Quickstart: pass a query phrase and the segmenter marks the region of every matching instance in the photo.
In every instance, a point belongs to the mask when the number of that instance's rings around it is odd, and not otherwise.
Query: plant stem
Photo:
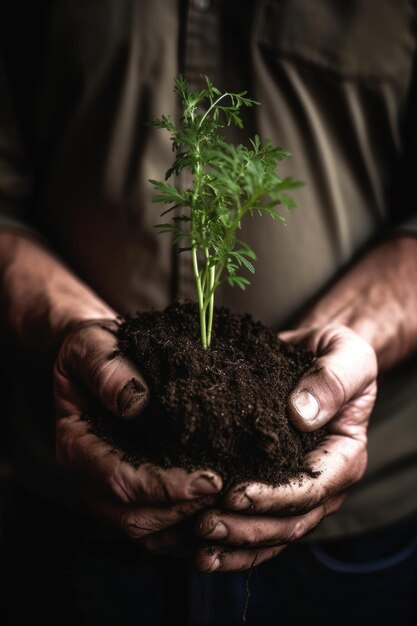
[[[211,293],[210,298],[208,310],[207,329],[207,343],[209,347],[211,343],[212,329],[213,322],[214,302],[214,292],[215,270],[214,266],[210,268],[210,279],[209,284]]]
[[[225,92],[225,93],[218,97],[216,101],[212,103],[208,110],[205,113],[200,121],[198,128],[200,128],[202,124],[213,108],[215,108],[218,103],[224,98],[231,95],[227,92]]]
[[[200,326],[201,340],[203,348],[207,349],[208,345],[207,341],[206,322],[206,316],[204,306],[204,300],[200,274],[198,266],[197,251],[195,246],[193,244],[192,249],[192,253],[193,269],[197,290],[199,309]]]
[[[211,342],[214,306],[214,293],[215,271],[215,266],[210,267],[210,252],[208,246],[204,250],[205,259],[204,280],[204,285],[203,289],[204,295],[204,310],[206,318],[207,345],[209,348]]]
[[[210,281],[207,275],[208,271],[208,265],[209,253],[207,249],[204,250],[206,261],[204,269],[200,274],[198,265],[197,250],[194,241],[192,244],[192,251],[193,269],[196,283],[199,309],[200,329],[201,340],[203,349],[207,349],[210,345],[210,341],[207,330],[207,315],[205,297],[204,297],[208,287],[210,287]],[[202,174],[202,167],[200,159],[200,146],[198,141],[195,146],[196,164],[195,182],[194,203],[198,199],[200,191]],[[192,221],[194,216],[194,210],[191,206],[191,215]],[[211,334],[211,326],[210,328],[210,336]]]

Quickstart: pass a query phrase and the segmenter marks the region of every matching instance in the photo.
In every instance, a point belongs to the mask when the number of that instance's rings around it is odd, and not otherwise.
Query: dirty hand
[[[314,478],[305,476],[286,485],[277,487],[254,483],[247,483],[235,486],[222,498],[221,507],[213,507],[199,514],[195,532],[200,545],[195,556],[195,564],[204,572],[244,570],[276,556],[286,545],[310,532],[324,517],[338,509],[343,500],[346,489],[361,478],[366,467],[367,425],[376,395],[377,360],[373,348],[357,334],[345,326],[327,325],[282,333],[281,338],[292,343],[299,344],[314,352],[317,357],[311,369],[306,372],[290,395],[288,405],[290,417],[300,431],[313,431],[327,424],[328,435],[322,445],[308,455],[306,460],[311,468],[320,474]],[[147,542],[154,551],[169,552],[182,541],[187,545],[180,527],[154,534]]]
[[[139,539],[177,524],[214,501],[215,495],[222,487],[220,477],[208,470],[196,470],[191,473],[179,468],[165,470],[149,463],[144,464],[136,468],[123,460],[110,444],[105,442],[92,433],[88,423],[80,417],[98,402],[106,410],[123,420],[140,419],[140,414],[148,401],[149,391],[140,373],[135,366],[118,352],[115,334],[117,324],[115,320],[98,320],[77,324],[64,340],[55,364],[54,379],[57,420],[57,459],[60,467],[77,487],[84,506],[102,519],[115,525],[131,538]]]
[[[338,509],[348,486],[362,478],[366,465],[367,424],[376,396],[377,361],[373,348],[354,332],[345,326],[330,325],[281,333],[281,338],[308,348],[318,356],[314,364],[301,379],[289,397],[288,406],[291,419],[300,431],[313,431],[327,424],[328,435],[322,445],[308,455],[307,460],[311,468],[320,474],[314,478],[305,476],[302,481],[296,480],[287,485],[276,487],[253,483],[235,486],[224,497],[221,509],[217,508],[202,513],[197,524],[197,534],[213,544],[209,547],[201,548],[196,555],[197,567],[203,571],[224,571],[243,570],[277,555],[289,543],[302,537],[311,530],[328,514]]]

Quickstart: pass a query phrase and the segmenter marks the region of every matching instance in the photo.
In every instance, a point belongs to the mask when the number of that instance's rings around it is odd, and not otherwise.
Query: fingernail
[[[119,410],[121,416],[130,419],[136,416],[137,413],[144,408],[147,398],[147,391],[143,384],[133,377],[122,389],[118,397],[117,403]]]
[[[229,532],[229,531],[226,525],[222,522],[217,522],[216,526],[205,536],[211,539],[222,539],[228,536]]]
[[[295,398],[293,402],[295,408],[299,414],[304,420],[308,422],[312,421],[317,418],[320,408],[317,400],[312,393],[305,389],[300,392]]]
[[[215,558],[207,571],[209,573],[213,572],[220,568],[221,564],[221,562],[219,558]]]
[[[192,496],[197,497],[211,494],[215,493],[219,491],[219,487],[215,481],[215,476],[211,476],[207,474],[205,475],[201,475],[197,478],[192,481],[190,485],[190,492]]]

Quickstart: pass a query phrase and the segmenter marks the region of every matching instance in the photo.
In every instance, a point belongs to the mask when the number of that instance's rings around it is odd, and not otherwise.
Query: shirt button
[[[209,9],[211,2],[210,0],[194,0],[194,5],[197,9],[201,10],[205,10]]]

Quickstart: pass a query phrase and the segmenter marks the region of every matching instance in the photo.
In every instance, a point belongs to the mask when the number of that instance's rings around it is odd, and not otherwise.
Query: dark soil
[[[280,485],[295,476],[314,474],[306,465],[304,457],[324,439],[324,432],[301,433],[290,424],[286,411],[287,396],[302,374],[314,360],[313,354],[277,339],[275,333],[247,315],[233,314],[226,309],[215,310],[212,346],[207,350],[201,348],[196,304],[188,302],[181,303],[176,302],[161,312],[147,312],[126,320],[121,326],[118,335],[120,350],[138,365],[150,388],[151,398],[149,406],[139,419],[125,425],[108,416],[92,421],[95,432],[123,451],[125,460],[137,465],[148,459],[164,467],[179,466],[187,468],[210,467],[221,475],[227,485],[250,479]]]

